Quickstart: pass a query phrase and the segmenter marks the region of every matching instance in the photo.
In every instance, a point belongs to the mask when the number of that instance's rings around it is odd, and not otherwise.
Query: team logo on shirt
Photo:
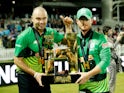
[[[33,44],[37,44],[37,43],[36,39],[33,43]]]
[[[95,45],[95,43],[92,43],[92,40],[90,40],[90,49],[94,49]]]

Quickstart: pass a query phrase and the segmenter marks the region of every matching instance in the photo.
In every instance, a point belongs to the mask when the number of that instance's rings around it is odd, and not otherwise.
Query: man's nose
[[[44,20],[42,19],[41,18],[40,23],[44,23]]]
[[[82,24],[81,29],[84,30],[85,29],[84,24]]]

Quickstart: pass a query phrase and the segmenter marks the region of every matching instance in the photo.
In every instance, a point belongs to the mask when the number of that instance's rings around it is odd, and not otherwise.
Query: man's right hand
[[[67,26],[72,25],[73,21],[73,19],[67,16],[65,17],[61,15],[60,16],[60,17],[62,20],[65,26]]]
[[[35,72],[34,77],[39,84],[40,86],[44,87],[44,85],[42,83],[42,76],[43,76],[47,75],[45,73],[41,73]]]
[[[60,18],[62,19],[63,23],[65,26],[66,33],[71,33],[72,31],[72,27],[73,19],[72,18],[67,16],[65,17],[64,18],[61,14]]]

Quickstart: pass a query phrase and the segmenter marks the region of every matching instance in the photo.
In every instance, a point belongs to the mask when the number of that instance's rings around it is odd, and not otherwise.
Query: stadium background
[[[19,17],[22,18],[26,17],[30,18],[30,16],[32,12],[32,10],[35,6],[42,5],[44,6],[50,15],[50,17],[52,17],[51,15],[62,14],[67,15],[75,15],[77,10],[82,7],[87,7],[91,9],[95,18],[96,22],[94,25],[98,25],[100,26],[103,24],[109,19],[108,25],[110,23],[114,24],[115,22],[118,23],[122,23],[123,25],[124,17],[123,18],[124,14],[123,15],[124,9],[123,5],[123,0],[76,0],[72,2],[72,0],[0,0],[0,19],[4,18],[5,19],[9,17],[14,20],[15,19]],[[53,92],[54,90],[54,93],[64,93],[70,92],[73,93],[77,93],[78,86],[74,84],[66,84],[58,85],[54,84],[56,85],[51,85],[52,89]],[[123,90],[123,85],[124,77],[123,73],[119,73],[117,76],[117,80],[116,91],[115,93],[122,93],[124,89]],[[10,92],[11,93],[17,93],[17,85],[8,85],[6,86],[0,86],[0,93],[7,93],[9,90]],[[9,51],[9,55],[7,54],[8,52],[8,50],[7,50],[0,51],[0,53],[4,54],[1,56],[0,57],[1,59],[0,64],[3,63],[10,62],[7,60],[8,61],[3,61],[4,57],[6,60],[8,56],[9,60],[13,58],[10,55],[12,55]],[[108,12],[110,10],[107,8],[112,8],[112,13]],[[3,72],[5,71],[5,67],[2,68]],[[117,10],[118,6],[119,4],[119,11]],[[0,80],[2,80],[1,74],[0,76]],[[94,7],[96,10],[94,10],[93,11]],[[109,6],[113,5],[112,6],[112,7]],[[71,16],[73,17],[75,16]],[[10,76],[9,78],[11,78]],[[109,13],[106,13],[107,12]],[[61,92],[60,91],[61,89]]]

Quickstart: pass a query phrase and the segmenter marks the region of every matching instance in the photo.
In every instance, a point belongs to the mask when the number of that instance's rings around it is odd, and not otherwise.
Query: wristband
[[[37,72],[34,74],[34,78],[36,78],[38,74],[38,72]]]

